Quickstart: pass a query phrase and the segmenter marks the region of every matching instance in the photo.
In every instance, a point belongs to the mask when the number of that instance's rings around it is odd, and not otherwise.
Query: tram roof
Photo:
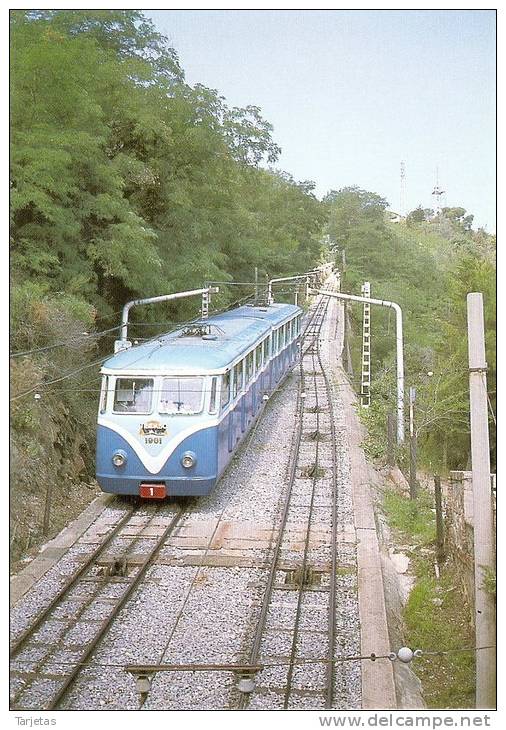
[[[231,363],[238,359],[273,329],[287,321],[303,311],[297,306],[288,304],[275,303],[267,307],[244,306],[210,317],[195,324],[215,325],[210,329],[217,339],[206,339],[193,335],[183,335],[186,326],[147,342],[119,352],[107,360],[102,367],[103,373],[119,374],[162,373],[188,375],[226,370]]]

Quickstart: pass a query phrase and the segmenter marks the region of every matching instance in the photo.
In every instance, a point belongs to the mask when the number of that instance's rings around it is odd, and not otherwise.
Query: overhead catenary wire
[[[70,346],[76,346],[84,344],[85,341],[91,340],[102,337],[105,334],[113,332],[120,329],[120,325],[97,332],[90,333],[86,332],[80,333],[71,339],[61,341],[45,346],[34,348],[30,350],[20,351],[10,353],[10,358],[15,358],[29,355],[51,350],[59,347]]]
[[[10,353],[10,357],[13,358],[35,354],[66,346],[77,346],[83,344],[83,340],[91,340],[102,337],[104,335],[120,329],[122,325],[120,325],[96,332],[83,332],[70,339],[27,350]],[[136,322],[134,321],[129,324],[133,327],[138,326],[181,326],[186,323],[178,323],[173,321],[151,322]],[[245,301],[254,298],[254,294],[249,294],[219,309],[212,309],[212,313],[220,313]],[[290,290],[281,290],[277,293],[291,293]],[[108,317],[114,315],[110,314],[98,319]]]
[[[10,358],[14,358],[36,354],[61,347],[70,346],[77,346],[83,344],[84,341],[91,340],[102,337],[104,335],[121,329],[121,325],[94,332],[85,332],[79,333],[74,337],[44,346],[22,351],[17,351],[10,354]],[[131,326],[181,326],[181,323],[170,321],[162,322],[132,322]],[[240,302],[252,297],[254,295],[249,295],[226,306],[228,307],[233,306]],[[101,319],[121,313],[121,311],[96,319]],[[215,312],[224,310],[212,310]]]
[[[56,384],[76,375],[91,367],[96,366],[101,364],[111,357],[111,353],[108,354],[98,359],[65,373],[58,377],[47,381],[42,381],[28,389],[18,394],[11,396],[10,401],[15,401],[30,394],[35,392],[40,389]],[[185,326],[200,321],[200,316],[194,318],[180,323],[170,331],[158,334],[147,340],[145,344],[151,342],[156,342],[159,338],[171,333],[173,331]],[[221,309],[212,310],[214,314],[218,313],[222,313],[233,306],[237,306],[240,302],[253,297],[253,295],[249,295],[231,303]],[[121,326],[109,329],[108,331],[113,331]],[[143,355],[140,355],[138,359],[142,359]],[[133,365],[137,360],[129,364]],[[159,346],[162,346],[162,341]]]
[[[288,666],[290,664],[307,665],[336,664],[355,661],[369,661],[374,662],[381,660],[397,661],[400,649],[387,654],[377,654],[373,652],[366,655],[355,655],[337,656],[330,660],[328,657],[314,658],[300,658],[263,661],[260,659],[258,665],[259,669]],[[454,654],[475,652],[497,648],[492,646],[462,647],[452,649],[434,650],[417,649],[413,651],[413,657],[408,662],[427,657],[436,657]],[[59,660],[54,662],[54,665],[128,669],[133,670],[135,665],[116,662],[72,662]],[[197,671],[204,666],[208,672],[213,665],[196,662],[190,664],[157,664],[157,671],[183,671],[188,672]],[[16,659],[17,664],[33,664],[33,660],[25,659]],[[222,662],[217,671],[225,671],[224,667],[228,663]],[[231,662],[228,666],[230,671],[234,670],[235,664]],[[139,665],[139,671],[147,667],[156,665]]]

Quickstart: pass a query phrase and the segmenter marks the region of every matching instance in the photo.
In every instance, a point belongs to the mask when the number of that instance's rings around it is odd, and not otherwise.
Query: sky
[[[432,192],[438,172],[440,187],[446,192],[442,204],[462,206],[475,215],[474,225],[495,232],[495,12],[490,10],[404,10],[398,11],[376,10],[145,10],[160,32],[167,36],[177,51],[189,84],[201,83],[220,92],[231,106],[259,105],[263,115],[274,127],[273,137],[283,150],[276,167],[291,173],[297,180],[314,180],[318,197],[345,186],[356,185],[386,197],[392,210],[401,212],[400,161],[405,163],[405,207],[408,212],[417,206],[434,207]]]

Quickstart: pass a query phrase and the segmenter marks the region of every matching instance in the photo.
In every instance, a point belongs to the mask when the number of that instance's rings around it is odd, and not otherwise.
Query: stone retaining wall
[[[451,471],[445,502],[445,541],[446,553],[455,565],[470,611],[471,621],[474,625],[474,544],[473,511],[472,471]],[[494,524],[495,522],[495,489],[493,490]],[[492,475],[492,486],[495,488],[495,475]]]

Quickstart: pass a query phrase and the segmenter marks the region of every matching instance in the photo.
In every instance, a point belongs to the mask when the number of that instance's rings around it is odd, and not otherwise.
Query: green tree
[[[419,205],[416,209],[412,210],[406,217],[406,224],[410,227],[417,224],[430,220],[434,212],[431,209],[423,208]]]

